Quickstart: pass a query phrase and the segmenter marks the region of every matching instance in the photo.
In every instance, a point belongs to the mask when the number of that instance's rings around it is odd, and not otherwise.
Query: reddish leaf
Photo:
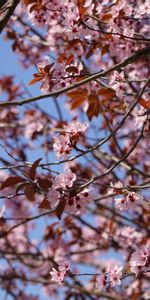
[[[55,229],[54,228],[56,224],[57,226],[57,222],[54,222],[54,223],[48,226],[47,225],[46,231],[44,236],[44,240],[54,239],[56,234],[55,233]]]
[[[103,56],[107,54],[109,50],[109,45],[104,45],[101,51],[102,55]],[[107,37],[106,38],[107,40]]]
[[[66,203],[65,200],[60,200],[57,206],[55,211],[56,213],[56,215],[60,221],[63,212],[65,208]]]
[[[12,50],[15,51],[17,49],[18,45],[16,41],[12,44]]]
[[[16,187],[16,192],[17,194],[20,190],[24,189],[25,186],[29,185],[29,182],[26,182],[22,183]]]
[[[69,65],[73,62],[74,58],[74,55],[73,54],[69,56],[66,61],[66,64]]]
[[[25,196],[26,196],[29,201],[34,202],[35,200],[35,192],[33,188],[33,185],[32,187],[29,183],[24,189]]]
[[[83,18],[85,16],[86,12],[86,7],[84,6],[85,4],[85,0],[77,0],[78,9],[79,9],[80,18]]]
[[[51,187],[52,183],[49,179],[38,178],[38,183],[41,188],[45,190],[46,190]]]
[[[139,102],[141,106],[142,106],[146,109],[149,109],[150,107],[150,100],[147,100],[147,101],[142,98],[141,98]]]
[[[51,207],[49,201],[45,198],[40,204],[38,207],[38,208],[45,209],[50,209]]]
[[[37,1],[38,0],[23,0],[24,4],[28,5],[33,3]]]
[[[93,120],[91,119],[95,116],[96,118],[99,114],[100,110],[99,102],[97,96],[93,95],[90,95],[88,98],[88,102],[89,104],[87,112],[88,119],[91,120]]]
[[[16,39],[16,35],[15,32],[11,31],[8,31],[7,33],[7,37],[10,39]]]
[[[81,88],[77,89],[74,91],[68,92],[67,94],[71,100],[71,109],[73,109],[77,108],[87,99],[88,95],[88,91],[85,89],[79,89]]]
[[[115,96],[116,93],[114,92],[116,91],[108,88],[101,88],[100,90],[99,88],[98,95],[105,97],[103,98],[106,98],[106,100],[110,100],[111,98]]]
[[[31,167],[29,171],[29,175],[30,179],[34,180],[35,179],[36,171],[37,168],[39,164],[42,159],[43,158],[40,158],[34,162]]]
[[[69,66],[66,68],[66,72],[71,73],[78,73],[78,68],[74,66]]]
[[[101,21],[106,22],[110,21],[112,18],[112,14],[111,13],[107,13],[105,14],[104,14],[101,20]]]
[[[68,96],[72,99],[82,98],[86,99],[87,95],[88,95],[88,91],[85,89],[78,88],[80,89],[76,89],[72,91],[67,93]]]
[[[41,77],[35,77],[35,78],[31,80],[28,84],[28,85],[32,85],[38,82],[39,81],[41,81]]]
[[[33,11],[40,10],[42,7],[43,6],[39,3],[42,1],[38,1],[37,3],[32,5],[32,7],[31,5],[29,10],[31,14]]]
[[[84,97],[83,99],[77,99],[72,102],[70,108],[72,110],[78,108],[80,105],[81,107],[81,104],[85,101]]]
[[[5,188],[10,187],[18,183],[26,181],[25,180],[25,179],[19,176],[13,176],[15,177],[10,177],[5,180],[1,185],[1,189],[0,187],[1,190]]]

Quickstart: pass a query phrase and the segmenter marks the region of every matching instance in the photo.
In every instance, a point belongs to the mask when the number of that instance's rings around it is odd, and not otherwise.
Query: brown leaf
[[[97,96],[93,95],[90,95],[88,98],[88,102],[89,104],[87,112],[88,119],[91,121],[93,117],[97,117],[99,115],[100,111],[100,107],[99,102]]]
[[[57,223],[58,222],[55,222],[51,224],[52,225],[47,226],[46,230],[44,231],[46,231],[44,236],[44,240],[54,239],[56,235],[55,233],[55,229],[54,228]]]
[[[85,1],[86,0],[77,0],[78,10],[79,10],[80,18],[83,18],[85,16],[86,12],[86,7],[84,7]]]
[[[72,91],[67,93],[68,96],[72,99],[84,97],[86,100],[86,98],[88,94],[88,93],[87,89],[83,89],[79,88],[80,89],[76,89]]]
[[[16,187],[16,195],[20,190],[24,189],[25,186],[29,185],[29,182],[25,182],[23,183],[22,183]]]
[[[49,202],[45,197],[43,200],[38,207],[38,208],[45,209],[51,209],[51,207]]]
[[[107,88],[101,88],[100,90],[99,88],[98,95],[105,97],[107,99],[111,99],[114,95],[115,97],[115,90]]]
[[[8,31],[7,33],[7,37],[10,39],[14,39],[12,40],[16,39],[16,33],[12,31]]]
[[[12,50],[15,51],[17,49],[18,45],[16,41],[12,44]]]
[[[112,18],[112,14],[110,13],[105,13],[102,18],[101,21],[106,22],[110,21]]]
[[[141,106],[142,106],[146,109],[149,109],[150,107],[150,100],[148,100],[146,101],[145,99],[141,98],[139,102]]]
[[[63,212],[65,208],[66,203],[65,200],[60,200],[57,206],[55,211],[56,213],[56,215],[60,221]]]
[[[101,51],[102,55],[103,56],[107,54],[109,49],[109,45],[104,45]]]
[[[24,4],[28,5],[32,3],[36,2],[36,0],[23,0]]]
[[[36,171],[37,168],[39,164],[42,159],[43,158],[40,158],[36,160],[32,165],[29,171],[29,175],[30,179],[34,180],[35,179]]]
[[[28,85],[32,85],[38,82],[39,80],[40,82],[42,78],[40,76],[38,77],[34,76],[36,77],[32,79],[28,84]]]
[[[18,183],[26,181],[25,180],[25,179],[19,176],[13,176],[15,177],[10,177],[8,178],[2,183],[0,188],[1,190],[5,188],[10,187]]]
[[[41,188],[45,190],[46,190],[51,187],[52,183],[49,179],[38,178],[38,183]]]
[[[78,73],[78,68],[74,66],[69,66],[66,68],[66,72],[71,73]]]
[[[75,100],[71,103],[70,109],[72,110],[77,108],[86,100],[84,99],[80,100],[82,99],[77,99]]]
[[[67,56],[66,64],[69,65],[73,62],[74,58],[74,55],[73,54],[71,55],[68,57]]]
[[[71,100],[71,109],[73,109],[77,108],[87,99],[88,95],[88,91],[85,89],[79,89],[81,88],[77,89],[73,91],[67,93],[67,94]]]
[[[34,202],[35,200],[35,192],[32,185],[28,184],[24,189],[24,190],[25,195],[29,201]]]

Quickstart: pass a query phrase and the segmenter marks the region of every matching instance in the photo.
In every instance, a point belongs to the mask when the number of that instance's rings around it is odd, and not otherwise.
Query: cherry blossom
[[[70,135],[68,134],[63,135],[55,136],[54,139],[53,147],[55,152],[56,152],[56,153],[58,160],[61,156],[70,154],[70,153],[72,149],[72,145],[70,141]]]
[[[65,131],[73,135],[74,137],[74,135],[83,133],[87,130],[88,126],[88,123],[81,123],[76,120],[74,121],[73,121],[69,124],[66,126],[64,126]]]
[[[52,188],[51,187],[48,191],[47,195],[47,199],[50,204],[52,208],[56,207],[58,203],[60,195],[59,192]]]
[[[56,177],[55,177],[54,181],[53,186],[54,189],[58,189],[60,188],[64,189],[68,187],[71,188],[73,184],[73,183],[76,179],[76,174],[71,171],[71,170],[66,168],[65,171],[65,173],[61,174]]]
[[[111,284],[112,287],[116,285],[120,285],[121,284],[121,280],[122,274],[123,266],[121,266],[115,265],[111,271],[109,273],[109,277]]]
[[[65,210],[70,213],[73,214],[82,214],[86,212],[88,205],[89,204],[93,202],[93,197],[92,193],[91,193],[86,189],[83,190],[83,191],[79,193],[75,196],[72,196],[64,195],[64,199],[66,200],[66,205]]]
[[[120,209],[121,210],[125,210],[134,209],[138,204],[142,203],[143,199],[143,197],[139,195],[134,192],[130,192],[121,197],[115,199],[115,204],[116,208]]]
[[[66,274],[69,269],[69,262],[65,261],[61,263],[59,263],[58,268],[58,270],[57,270],[54,268],[53,267],[51,272],[50,270],[51,280],[51,281],[55,281],[53,282],[60,284],[58,285],[62,285],[62,283]]]
[[[0,196],[1,203],[0,214],[0,278],[1,298],[23,300],[60,299],[97,299],[101,298],[122,300],[127,299],[149,300],[150,252],[150,206],[149,195],[150,183],[149,179],[150,169],[149,155],[150,143],[149,135],[150,123],[150,88],[149,67],[150,13],[148,0],[131,1],[127,0],[24,0],[18,1],[12,0],[11,8],[8,0],[0,3],[0,32],[2,36],[1,58],[2,62],[0,80]]]
[[[144,108],[139,108],[141,109],[135,108],[133,113],[135,126],[139,129],[143,126],[147,118],[146,111]]]
[[[52,271],[50,272],[51,276],[51,281],[55,281],[54,282],[59,284],[60,285],[61,285],[64,279],[64,275],[65,275],[64,271],[61,272],[56,270],[57,269],[52,268]]]
[[[88,127],[88,125],[87,123],[83,123],[83,124],[77,121],[73,121],[68,125],[67,126],[65,125],[63,126],[64,130],[64,135],[55,136],[54,138],[54,142],[53,147],[56,153],[58,160],[61,156],[70,154],[71,151],[73,147],[74,143],[76,143],[81,135],[85,132]]]
[[[142,247],[138,249],[134,252],[133,252],[131,257],[130,262],[131,271],[137,275],[143,269],[145,271],[150,270],[150,264],[149,260],[150,256],[150,244],[147,245]]]
[[[104,273],[101,274],[96,277],[96,282],[95,287],[97,290],[101,290],[105,287],[107,278],[107,274],[106,276]]]
[[[119,73],[115,71],[111,77],[110,84],[112,88],[116,91],[116,95],[119,97],[120,97],[124,96],[125,90],[126,85],[124,81],[124,75],[122,71],[119,75]]]

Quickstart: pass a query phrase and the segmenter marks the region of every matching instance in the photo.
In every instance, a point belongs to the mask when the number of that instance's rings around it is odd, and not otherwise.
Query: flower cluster
[[[73,83],[75,77],[80,74],[83,68],[81,62],[78,62],[78,60],[74,58],[68,64],[68,61],[59,63],[53,63],[51,62],[49,57],[47,56],[45,57],[44,57],[43,61],[38,63],[37,66],[38,72],[33,75],[35,77],[28,83],[31,85],[37,82],[42,82],[40,88],[43,93],[47,93],[52,91],[53,90],[61,89],[70,84]]]
[[[54,268],[53,267],[51,272],[50,270],[51,280],[52,281],[60,285],[62,285],[62,283],[64,279],[65,275],[66,276],[69,269],[70,265],[68,261],[62,261],[64,262],[59,262],[57,269]]]
[[[73,183],[76,179],[76,174],[72,172],[69,168],[66,168],[64,173],[61,174],[56,177],[55,177],[53,185],[54,190],[55,189],[59,189],[62,188],[60,189],[71,188],[73,184]]]
[[[4,26],[4,43],[8,40],[12,50],[11,58],[13,64],[13,53],[18,60],[24,68],[24,72],[16,67],[14,77],[10,65],[4,63],[2,68],[6,68],[0,78],[0,203],[0,288],[5,297],[19,300],[76,299],[96,299],[100,298],[115,299],[150,300],[149,278],[150,274],[150,203],[149,199],[150,149],[149,131],[150,127],[150,68],[149,64],[150,40],[150,17],[149,0],[30,0],[15,1],[15,15],[9,3],[0,4],[0,21]],[[28,78],[29,86],[25,85],[26,80],[24,76],[27,68],[35,70],[32,78]],[[35,83],[40,83],[39,94],[31,85]],[[38,293],[33,289],[34,284],[39,284]],[[9,18],[4,22],[6,10]],[[26,288],[22,290],[24,283]],[[51,97],[50,101],[45,99]],[[115,185],[110,183],[116,181]],[[71,261],[71,272],[69,265]]]
[[[96,289],[101,290],[107,285],[105,284],[110,284],[112,288],[113,287],[116,285],[120,285],[121,283],[122,274],[123,266],[114,265],[112,269],[108,272],[104,273],[101,274],[96,277],[96,286],[95,284]]]
[[[145,245],[147,246],[143,246],[132,253],[130,261],[130,265],[131,271],[137,275],[141,271],[147,272],[146,271],[150,272],[150,244]]]
[[[114,184],[112,183],[110,184],[112,188],[113,193],[117,195],[114,200],[115,202],[115,207],[120,210],[123,211],[132,210],[139,206],[138,205],[142,204],[144,199],[143,198],[142,196],[134,192],[130,192],[126,189],[121,181],[119,181]],[[122,195],[123,196],[118,196],[118,195]]]
[[[61,156],[70,154],[71,151],[79,139],[87,129],[88,128],[88,124],[86,123],[81,123],[77,121],[73,121],[67,126],[63,126],[64,132],[63,136],[62,134],[58,136],[54,137],[54,142],[53,147],[58,159],[61,157]]]
[[[86,189],[76,195],[71,195],[71,190],[65,190],[61,189],[61,191],[59,186],[58,190],[52,189],[54,188],[49,189],[49,190],[47,194],[47,199],[50,204],[51,208],[56,208],[58,204],[60,201],[64,203],[65,207],[65,211],[69,213],[70,214],[84,214],[87,209],[88,204],[89,204],[93,202],[93,195]]]
[[[115,201],[115,205],[117,209],[124,211],[131,209],[133,209],[138,205],[142,203],[143,197],[139,195],[134,192],[125,192],[123,196],[119,198],[116,198]]]

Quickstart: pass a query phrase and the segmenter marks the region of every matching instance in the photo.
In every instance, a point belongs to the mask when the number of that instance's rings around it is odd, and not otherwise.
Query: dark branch
[[[17,106],[21,106],[25,104],[30,103],[41,100],[42,99],[52,97],[56,97],[64,93],[83,85],[86,84],[91,81],[103,77],[108,74],[116,70],[119,71],[124,67],[134,62],[140,58],[144,55],[146,55],[150,53],[150,45],[148,45],[148,46],[136,52],[132,55],[126,59],[118,63],[104,71],[100,71],[94,74],[93,74],[86,78],[69,86],[63,88],[59,90],[46,94],[27,99],[20,101],[5,102],[5,101],[0,103],[0,107],[5,107],[19,105]]]
[[[6,25],[13,13],[18,4],[19,4],[20,0],[11,0],[5,1],[7,0],[2,0],[0,4],[0,33],[2,32]]]

